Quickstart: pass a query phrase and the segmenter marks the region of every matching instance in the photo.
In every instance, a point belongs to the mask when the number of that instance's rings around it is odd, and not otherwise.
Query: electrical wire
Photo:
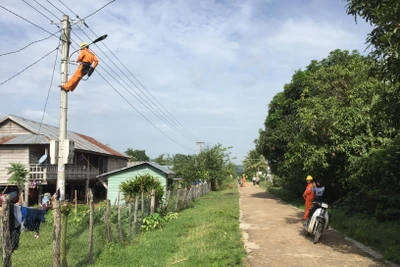
[[[180,146],[193,151],[196,151],[183,145],[178,142],[174,139],[172,138],[159,128],[153,123],[133,105],[111,84],[100,72],[97,72],[98,75],[117,93],[120,97],[124,99],[125,103],[126,102],[137,112],[149,123],[165,136],[172,141]],[[111,74],[103,68],[106,73],[111,76]]]
[[[163,118],[162,120],[169,125],[175,125],[171,128],[179,129],[177,130],[185,136],[190,138],[188,139],[196,140],[200,139],[194,135],[175,118],[143,85],[129,70],[114,53],[110,50],[106,44],[102,43],[108,50],[132,76],[151,96],[170,116],[168,116],[165,112],[160,109],[158,105],[153,102],[120,68],[114,63],[112,59],[110,59],[104,51],[96,44],[95,44],[106,57],[113,63],[115,67],[117,67],[134,86],[139,89],[142,94],[154,105],[152,106],[135,91],[136,94],[142,99],[151,107],[161,116],[162,116],[158,111],[153,108],[155,107],[162,112],[166,119],[172,123],[167,123]],[[60,0],[58,1],[78,18],[80,19],[79,15],[76,13]],[[96,36],[97,36],[91,28],[83,21],[84,25]],[[78,27],[86,36],[87,38],[92,39],[79,27]],[[112,70],[114,69],[107,66]],[[107,5],[111,3],[110,1]],[[139,102],[143,104],[140,100]],[[161,118],[157,115],[157,117]]]
[[[37,138],[40,133],[41,128],[44,118],[47,105],[48,101],[52,86],[54,77],[54,75],[57,63],[58,55],[59,48],[57,51],[54,64],[53,69],[52,75],[48,92],[45,103],[43,111],[43,113],[39,127],[38,132],[35,139],[35,143]],[[59,45],[60,47],[60,44]]]
[[[161,120],[164,122],[174,130],[181,134],[182,135],[187,138],[192,139],[192,141],[196,141],[192,137],[186,134],[181,130],[172,124],[168,121],[151,105],[141,96],[127,83],[115,72],[113,68],[109,66],[106,62],[103,61],[104,64],[113,71],[115,75],[127,85],[131,90],[133,92],[137,95],[140,99],[136,97],[136,96],[129,92],[132,96],[133,96],[143,105],[148,109],[156,116]],[[106,56],[115,67],[119,70],[133,83],[129,78],[107,55],[97,44],[95,44],[98,49]],[[86,36],[86,37],[90,39],[90,37],[82,30],[81,30]],[[147,106],[141,101],[142,99],[147,105]],[[135,83],[136,88],[140,89]],[[142,94],[144,93],[141,90]],[[153,105],[155,105],[154,103],[153,101]],[[77,36],[75,33],[74,34]]]
[[[90,14],[83,18],[83,20],[84,20],[92,16],[97,13],[104,8],[110,4],[116,1],[117,0],[113,0],[111,1],[105,5],[94,12]]]
[[[40,11],[30,4],[24,0],[22,0],[22,1],[33,9],[47,19],[51,21],[49,22],[52,22],[53,24],[54,21]]]
[[[62,14],[64,15],[65,13],[50,1],[49,0],[45,0],[56,9]]]
[[[33,0],[34,2],[44,9],[49,13],[55,17],[56,17],[58,21],[59,18],[57,16],[48,9],[38,2],[36,1],[38,0]]]
[[[0,87],[1,86],[7,82],[11,80],[21,74],[26,70],[35,65],[58,49],[60,47],[56,47],[58,48],[54,49],[39,59],[33,63],[26,67],[22,70],[16,74],[12,76],[4,81],[0,83]]]
[[[0,53],[0,57],[3,56],[11,54],[17,53],[23,50],[36,43],[44,41],[52,37],[61,31],[61,30],[58,31],[50,35],[49,36],[39,40],[34,41],[30,43],[22,48],[19,49],[15,51],[5,53],[1,54]]]
[[[0,4],[0,8],[1,8],[16,16],[25,21],[47,33],[52,34],[51,32],[38,25],[16,13],[8,9],[1,5]]]

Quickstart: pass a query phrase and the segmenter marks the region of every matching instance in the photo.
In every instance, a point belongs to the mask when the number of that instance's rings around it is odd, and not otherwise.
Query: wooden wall
[[[0,135],[10,134],[14,135],[23,134],[27,134],[31,133],[26,129],[20,126],[14,122],[10,120],[7,120],[0,124]]]
[[[0,146],[0,184],[7,184],[7,182],[9,177],[7,174],[7,169],[10,165],[10,163],[20,163],[18,162],[25,164],[26,167],[29,171],[29,150],[27,146]]]

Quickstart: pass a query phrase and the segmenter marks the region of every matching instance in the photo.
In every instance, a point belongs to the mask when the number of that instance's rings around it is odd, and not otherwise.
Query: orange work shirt
[[[86,62],[94,65],[91,67],[95,68],[98,64],[98,58],[87,48],[83,49],[82,49],[79,55],[77,60],[81,62]]]
[[[303,194],[303,196],[306,200],[311,201],[314,199],[314,193],[312,189],[313,188],[313,184],[311,183],[309,183],[306,188]]]

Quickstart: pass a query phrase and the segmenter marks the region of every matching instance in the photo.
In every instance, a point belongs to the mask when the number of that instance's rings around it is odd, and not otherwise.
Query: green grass
[[[164,229],[160,229],[141,236],[133,240],[131,245],[126,247],[115,245],[108,246],[105,252],[102,253],[96,262],[95,266],[217,266],[243,266],[243,260],[246,255],[242,241],[239,226],[239,207],[237,187],[235,183],[231,183],[227,189],[216,192],[212,192],[196,201],[194,206],[179,213],[179,218],[168,223]]]
[[[374,249],[382,254],[386,259],[400,264],[400,225],[393,222],[378,222],[374,219],[360,214],[351,214],[345,213],[345,211],[339,208],[331,209],[329,211],[332,216],[331,226],[337,230],[358,241]],[[292,193],[278,187],[268,187],[268,192],[295,206],[304,210],[304,201],[300,198]]]

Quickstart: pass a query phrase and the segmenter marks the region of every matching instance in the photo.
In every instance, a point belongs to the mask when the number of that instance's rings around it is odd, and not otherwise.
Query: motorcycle
[[[327,230],[329,225],[330,219],[330,215],[329,215],[327,210],[328,208],[328,204],[324,203],[313,202],[314,205],[318,205],[319,206],[308,220],[304,227],[305,231],[306,231],[306,235],[310,235],[310,234],[314,236],[313,242],[314,244],[318,243],[319,240],[323,232]]]

